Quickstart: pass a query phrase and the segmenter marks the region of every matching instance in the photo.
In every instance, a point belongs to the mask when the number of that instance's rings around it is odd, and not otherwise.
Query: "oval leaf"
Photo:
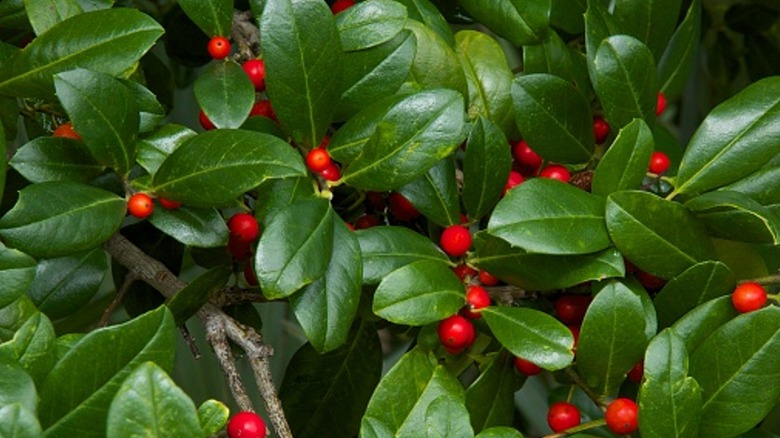
[[[37,312],[26,321],[16,332],[11,340],[0,345],[0,358],[17,363],[23,367],[39,387],[55,362],[55,346],[56,336],[54,327],[51,322],[44,314]]]
[[[506,39],[516,46],[520,46],[540,43],[548,31],[549,23],[550,0],[544,0],[532,2],[526,2],[522,0],[458,0],[458,4],[462,6],[471,16],[497,34]]]
[[[658,63],[658,77],[661,91],[670,99],[677,98],[682,92],[694,67],[700,39],[702,17],[700,0],[693,0],[685,17],[673,35]]]
[[[35,414],[38,403],[38,397],[35,385],[29,374],[20,366],[14,363],[10,363],[0,362],[0,408],[16,404]]]
[[[671,328],[685,343],[688,351],[692,353],[716,330],[724,324],[734,318],[738,313],[732,304],[730,296],[723,296],[703,303],[687,313],[673,324]]]
[[[465,74],[451,45],[433,29],[415,20],[409,19],[405,27],[414,33],[418,45],[410,71],[410,78],[413,82],[413,86],[424,89],[431,89],[446,88],[457,91],[465,98],[468,94]]]
[[[194,84],[194,92],[198,103],[206,115],[217,128],[239,128],[247,118],[255,102],[255,88],[243,68],[233,61],[212,63],[196,80]]]
[[[179,0],[177,2],[188,17],[209,37],[220,36],[229,37],[231,30],[231,26],[233,18],[233,0]]]
[[[462,201],[468,214],[471,219],[478,219],[486,215],[493,209],[500,198],[507,181],[512,165],[512,156],[505,137],[499,127],[488,118],[481,116],[474,123],[471,128],[463,161],[463,178]]]
[[[520,389],[525,381],[515,370],[512,356],[505,351],[501,351],[492,357],[479,376],[468,388],[466,392],[466,405],[470,414],[471,424],[474,430],[481,430],[491,427],[512,424],[515,409],[514,398],[514,393]]]
[[[216,209],[182,207],[171,210],[157,207],[149,220],[155,227],[185,245],[197,247],[216,247],[225,246],[228,241],[228,229],[224,220]]]
[[[34,413],[17,402],[0,408],[0,436],[11,438],[37,438],[41,436],[42,432],[41,427]]]
[[[617,0],[614,7],[614,18],[620,28],[624,30],[626,34],[633,36],[643,42],[650,50],[656,59],[660,58],[674,30],[681,8],[681,0],[648,0],[641,3],[637,3],[631,0]]]
[[[780,244],[780,218],[767,208],[747,196],[735,191],[722,190],[702,194],[688,201],[684,204],[695,216],[705,224],[711,236],[725,239],[751,243],[768,244]]]
[[[12,167],[29,181],[35,183],[60,180],[69,180],[81,182],[86,182],[90,181],[102,173],[105,167],[97,162],[85,144],[71,139],[51,137],[38,137],[18,149],[9,162]]]
[[[361,153],[364,146],[373,135],[378,125],[386,115],[389,109],[402,100],[406,96],[402,95],[397,95],[382,99],[370,105],[362,110],[351,118],[343,125],[338,129],[331,139],[327,148],[330,153],[332,158],[344,164],[347,164],[352,161]]]
[[[137,154],[136,161],[153,176],[168,156],[186,140],[196,136],[196,132],[189,128],[184,126],[173,124],[164,124],[157,130],[141,138],[137,144],[136,150]]]
[[[374,227],[356,232],[362,255],[363,265],[363,284],[377,284],[391,272],[413,262],[423,260],[431,260],[446,266],[449,262],[449,257],[436,245],[429,239],[407,228],[394,226]]]
[[[36,266],[36,262],[34,259],[20,251],[5,247],[0,241],[0,282],[3,286],[0,290],[0,309],[10,304],[26,293],[35,276]]]
[[[453,157],[447,157],[429,169],[426,173],[409,183],[396,190],[406,197],[414,206],[418,206],[418,211],[424,215],[432,222],[444,227],[459,223],[460,206],[458,196],[455,162]]]
[[[202,403],[197,409],[198,420],[204,436],[210,436],[216,434],[225,427],[229,419],[230,410],[225,404],[217,400],[209,399]]]
[[[648,166],[654,147],[653,133],[642,119],[635,119],[630,123],[622,128],[595,170],[592,183],[592,193],[605,196],[616,191],[639,189],[648,170]]]
[[[654,303],[658,316],[658,323],[661,328],[668,327],[688,312],[706,301],[731,293],[736,286],[736,280],[729,268],[723,263],[715,261],[709,261],[696,264],[672,279],[665,285],[654,299]]]
[[[343,51],[354,51],[377,46],[395,37],[402,29],[406,21],[407,15],[406,9],[399,3],[389,0],[373,0],[359,3],[341,13],[336,15],[336,24],[339,34]]]

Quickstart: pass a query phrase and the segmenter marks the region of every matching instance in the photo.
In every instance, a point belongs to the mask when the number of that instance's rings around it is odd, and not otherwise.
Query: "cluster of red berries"
[[[306,164],[310,171],[319,175],[324,179],[328,181],[338,181],[341,177],[340,169],[337,163],[333,161],[327,149],[330,140],[329,136],[325,136],[321,143],[317,147],[310,150],[305,157]]]
[[[144,219],[148,217],[153,213],[155,205],[152,197],[145,193],[138,192],[132,195],[127,202],[127,209],[129,214],[139,219]],[[161,197],[156,198],[160,204],[164,209],[172,210],[181,207],[182,203]]]
[[[477,271],[465,264],[461,264],[454,270],[461,280],[468,282],[478,276],[482,285],[476,284],[469,284],[466,289],[466,305],[456,314],[441,321],[438,327],[438,335],[441,343],[449,354],[458,355],[471,346],[476,338],[476,331],[471,320],[481,318],[481,310],[491,305],[491,298],[488,291],[482,286],[495,286],[501,281],[485,271],[481,271],[477,275]]]
[[[253,412],[247,411],[242,411],[233,416],[230,420],[227,426],[227,430],[229,438],[265,438],[267,435],[267,428],[263,419]]]
[[[638,428],[638,407],[633,400],[626,398],[617,398],[610,403],[606,408],[605,417],[606,424],[610,431],[616,434],[625,435],[635,432]],[[547,415],[548,426],[556,433],[560,433],[579,425],[581,421],[581,415],[578,407],[572,403],[566,402],[556,402],[550,406]]]

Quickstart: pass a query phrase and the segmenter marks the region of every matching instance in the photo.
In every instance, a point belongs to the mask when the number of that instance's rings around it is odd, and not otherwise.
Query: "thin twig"
[[[227,381],[233,397],[242,411],[254,411],[253,407],[235,363],[226,335],[224,320],[216,315],[210,315],[205,322],[206,336],[207,340],[211,345],[223,370],[223,373]]]
[[[179,328],[181,334],[183,338],[187,344],[189,348],[191,353],[195,359],[200,359],[201,355],[199,350],[195,342],[195,341],[186,325],[182,324]]]
[[[98,323],[97,327],[105,327],[108,323],[109,319],[132,285],[137,279],[135,275],[130,271],[125,277],[122,285],[111,302],[109,304],[104,311]]]

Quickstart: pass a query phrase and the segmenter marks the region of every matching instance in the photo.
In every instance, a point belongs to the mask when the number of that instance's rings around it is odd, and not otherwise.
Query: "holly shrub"
[[[286,437],[536,437],[550,435],[549,406],[574,406],[564,413],[550,412],[552,428],[570,436],[717,437],[780,437],[780,311],[777,294],[780,242],[780,5],[768,0],[383,0],[178,0],[0,0],[0,209],[0,437],[204,437],[246,433]],[[752,294],[731,298],[736,287],[748,283]]]

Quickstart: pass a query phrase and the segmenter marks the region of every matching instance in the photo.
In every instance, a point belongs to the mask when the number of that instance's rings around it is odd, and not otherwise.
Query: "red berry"
[[[392,215],[397,219],[404,222],[410,221],[420,216],[419,212],[405,196],[397,192],[393,192],[389,198],[389,209]]]
[[[229,239],[227,247],[228,251],[231,255],[236,261],[244,261],[249,259],[252,257],[251,242],[240,240],[231,234],[229,235]]]
[[[229,438],[265,438],[267,435],[267,431],[265,423],[263,419],[255,413],[247,411],[242,411],[233,416],[229,422],[227,428]]]
[[[510,171],[508,179],[506,183],[502,192],[502,196],[505,196],[507,192],[516,186],[524,182],[523,176],[519,173],[515,171]]]
[[[489,287],[498,285],[500,283],[500,279],[499,279],[488,272],[483,270],[480,270],[478,275],[480,282],[484,285]]]
[[[353,6],[356,3],[352,0],[336,0],[331,6],[331,10],[333,14],[337,14]]]
[[[593,298],[589,295],[563,295],[556,300],[555,305],[555,314],[564,324],[571,325],[577,325],[581,324],[583,320],[588,307]]]
[[[627,373],[627,377],[632,381],[636,383],[641,383],[643,377],[644,371],[643,361],[640,361],[632,367],[632,369]]]
[[[469,266],[465,264],[461,264],[452,269],[453,271],[460,280],[464,282],[468,282],[477,275],[477,271]]]
[[[593,117],[593,125],[595,141],[598,144],[602,144],[606,139],[608,135],[610,130],[610,125],[601,117]]]
[[[662,152],[656,151],[651,156],[649,167],[650,172],[658,175],[663,174],[670,166],[670,159],[666,154]]]
[[[158,201],[163,208],[170,210],[176,209],[180,207],[181,207],[182,203],[164,198],[162,197],[157,197]]]
[[[199,113],[199,122],[203,129],[206,130],[211,130],[216,129],[216,127],[213,123],[208,117],[202,109]]]
[[[644,271],[639,270],[635,274],[635,276],[640,283],[648,290],[657,290],[662,288],[666,284],[666,280],[662,279]]]
[[[153,199],[149,195],[142,193],[136,193],[129,198],[127,205],[128,212],[133,216],[139,219],[144,219],[148,217],[152,214],[154,207]]]
[[[256,91],[263,91],[265,88],[265,70],[264,61],[260,59],[250,59],[243,64],[242,67],[253,84]]]
[[[525,140],[521,140],[513,146],[512,150],[513,156],[516,162],[524,166],[535,169],[542,165],[542,159],[528,144]]]
[[[211,38],[208,44],[208,51],[210,55],[213,59],[220,60],[226,58],[230,54],[231,48],[230,42],[227,38],[220,36],[216,36]]]
[[[475,338],[475,331],[472,323],[464,317],[456,314],[445,319],[440,322],[438,328],[438,335],[442,345],[449,349],[459,349],[468,348],[473,342]]]
[[[276,116],[272,108],[270,101],[266,99],[264,99],[255,103],[250,111],[249,116],[260,116],[269,118],[276,121]]]
[[[636,404],[633,400],[626,398],[617,398],[608,405],[605,415],[606,423],[609,429],[614,433],[623,435],[632,433],[638,429],[638,408]]]
[[[532,362],[525,359],[519,357],[515,357],[514,361],[514,365],[518,372],[524,375],[528,376],[532,376],[541,373],[542,368]]]
[[[331,165],[332,161],[330,156],[326,149],[321,147],[317,147],[309,151],[306,156],[306,164],[309,169],[313,172],[318,173],[323,171]]]
[[[258,284],[258,280],[254,271],[251,263],[246,263],[244,269],[244,276],[246,281],[248,285],[253,286],[257,286]]]
[[[57,127],[53,132],[54,137],[68,138],[76,140],[81,142],[82,139],[78,133],[74,129],[71,122],[65,122]]]
[[[243,242],[252,242],[259,236],[259,225],[256,219],[251,214],[240,212],[232,216],[229,220],[227,224],[231,237],[233,237],[237,240]]]
[[[472,243],[472,238],[469,229],[460,225],[453,225],[446,228],[442,233],[440,240],[440,245],[447,254],[453,257],[459,257],[464,255],[469,249]]]
[[[667,101],[665,96],[663,92],[659,91],[657,96],[656,115],[656,116],[660,116],[665,110],[667,105]]]
[[[360,217],[355,221],[355,229],[365,229],[377,226],[381,224],[381,223],[378,217],[373,215],[364,215]]]
[[[375,211],[379,212],[383,212],[387,205],[387,202],[384,193],[372,191],[370,191],[365,194],[368,206]]]
[[[746,313],[760,309],[767,303],[767,293],[763,286],[754,282],[745,282],[738,285],[733,292],[731,297],[734,308],[741,313]]]
[[[571,177],[571,175],[567,168],[561,165],[552,164],[547,166],[540,172],[539,176],[545,178],[555,179],[565,183],[568,182]]]
[[[462,314],[470,319],[474,319],[481,318],[481,314],[477,310],[487,307],[491,304],[491,299],[486,289],[477,285],[469,285],[467,288],[466,298],[467,304]]]
[[[338,181],[341,177],[340,168],[335,162],[331,162],[327,167],[320,172],[320,174],[325,180],[330,181]]]
[[[580,424],[581,419],[579,409],[573,404],[566,402],[557,402],[551,405],[547,415],[547,420],[550,427],[555,433],[559,433],[576,426]]]

